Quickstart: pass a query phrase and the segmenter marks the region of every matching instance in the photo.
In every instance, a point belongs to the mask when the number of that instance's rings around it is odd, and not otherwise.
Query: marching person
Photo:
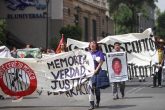
[[[28,49],[32,47],[31,46],[30,44],[26,44],[26,47],[24,48]]]
[[[48,48],[46,50],[46,54],[53,55],[55,55],[55,53],[52,49]]]
[[[12,57],[15,58],[17,58],[17,48],[14,46],[11,51],[12,52],[10,52]]]
[[[158,87],[162,88],[160,87],[162,87],[161,83],[162,79],[162,67],[164,64],[164,56],[165,58],[164,53],[164,43],[165,43],[163,39],[159,39],[158,43],[157,41],[157,45],[158,59],[158,64],[156,65],[157,67],[157,71],[155,73],[153,77],[153,86],[150,86],[153,88],[157,86],[157,80],[158,82]]]
[[[95,67],[94,75],[92,76],[89,82],[89,96],[90,106],[89,110],[91,110],[95,108],[95,107],[99,107],[100,101],[100,88],[97,87],[98,80],[97,80],[99,76],[99,72],[102,70],[101,67],[104,61],[105,61],[103,53],[100,51],[99,52],[99,47],[97,43],[98,42],[93,41],[89,43],[89,50],[93,58]],[[95,102],[95,95],[96,97],[96,105]]]
[[[59,50],[56,54],[60,53],[67,52],[67,48],[65,43],[61,43],[60,45],[60,49]]]
[[[124,98],[125,94],[125,81],[120,81],[122,82],[113,82],[112,84],[113,98],[114,100],[119,99],[118,90],[118,85],[120,88],[120,90],[122,98]],[[112,65],[112,69],[114,70],[115,74],[119,74],[121,71],[122,67],[121,60],[120,60],[116,58],[116,59],[113,60]],[[114,51],[112,52],[121,52],[120,47],[121,49],[120,44],[119,42],[115,42],[114,45]]]

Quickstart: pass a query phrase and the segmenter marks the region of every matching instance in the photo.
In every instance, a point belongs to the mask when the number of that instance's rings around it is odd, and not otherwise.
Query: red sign
[[[6,63],[5,63],[0,66],[0,87],[1,87],[3,92],[8,95],[13,96],[26,96],[31,94],[36,90],[37,86],[37,80],[34,71],[26,64],[22,62],[18,61],[11,61]]]

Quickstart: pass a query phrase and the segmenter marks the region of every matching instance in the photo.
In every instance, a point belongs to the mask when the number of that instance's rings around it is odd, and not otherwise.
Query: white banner
[[[112,53],[108,53],[106,54],[107,58],[108,70],[109,74],[110,82],[116,82],[127,81],[128,79],[127,67],[126,54],[125,52],[110,52]]]
[[[6,57],[11,57],[10,50],[5,46],[0,46],[0,57],[3,57],[1,58]]]
[[[156,53],[156,49],[154,41],[155,41],[151,29],[147,29],[142,33],[132,33],[120,35],[108,36],[100,41],[98,42],[101,47],[102,51],[106,54],[107,53],[112,52],[114,45],[115,42],[117,42],[121,43],[121,49],[122,51],[126,51],[128,56],[128,65],[129,77],[142,76],[150,76],[152,73],[152,65],[151,65],[153,58],[155,58]],[[67,45],[70,51],[76,48],[80,48],[87,49],[89,44],[89,43],[82,42],[70,39],[67,39]],[[106,64],[104,62],[104,69],[108,70],[107,69]]]
[[[92,76],[94,72],[94,63],[92,59],[92,57],[90,53],[82,50],[75,50],[77,51],[72,51],[59,54],[38,60],[31,58],[25,59],[27,58],[1,58],[0,61],[0,86],[3,92],[8,95],[13,96],[24,96],[32,94],[35,91],[39,92],[37,93],[42,93],[42,91],[49,91],[48,96],[52,92],[63,92],[72,90],[78,86],[80,86],[84,84],[88,79],[88,78]]]

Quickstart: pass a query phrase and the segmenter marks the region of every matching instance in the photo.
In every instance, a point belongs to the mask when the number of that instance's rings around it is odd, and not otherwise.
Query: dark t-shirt
[[[95,69],[96,69],[96,68],[98,65],[100,61],[100,60],[105,61],[104,56],[104,54],[100,51],[98,50],[94,52],[91,52],[92,57],[93,57]]]

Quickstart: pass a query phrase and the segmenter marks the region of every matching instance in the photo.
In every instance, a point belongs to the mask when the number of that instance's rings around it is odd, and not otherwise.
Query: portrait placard
[[[108,69],[110,82],[119,82],[128,80],[127,66],[126,53],[127,52],[110,52],[112,53],[107,53],[107,59]]]

